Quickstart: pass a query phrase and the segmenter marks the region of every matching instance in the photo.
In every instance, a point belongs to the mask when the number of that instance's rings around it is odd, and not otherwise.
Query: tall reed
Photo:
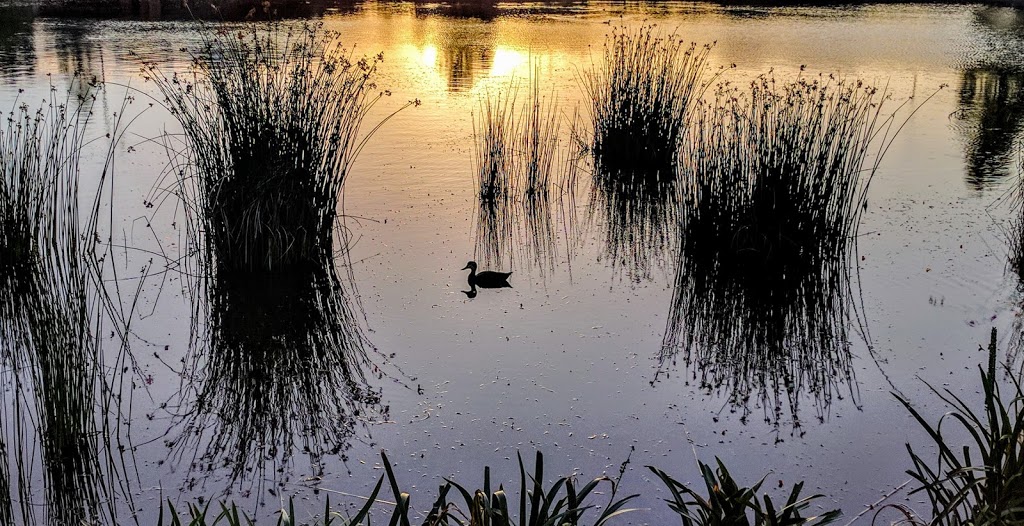
[[[674,171],[690,113],[716,75],[709,75],[708,58],[713,45],[687,44],[674,33],[657,34],[654,26],[644,25],[634,30],[624,27],[615,28],[605,42],[602,64],[582,72],[582,84],[590,99],[590,111],[593,127],[591,149],[593,156],[595,173],[603,177],[622,178],[640,178],[654,181],[674,177]]]
[[[112,521],[116,511],[112,503],[123,467],[114,455],[106,419],[118,417],[115,397],[108,382],[100,334],[108,310],[98,263],[100,198],[96,198],[90,207],[80,205],[80,161],[85,148],[96,83],[74,77],[64,98],[56,87],[51,87],[49,97],[37,111],[20,102],[9,114],[5,127],[0,129],[0,344],[0,408],[4,412],[0,467],[4,477],[0,499],[0,517],[34,524],[38,512],[32,487],[40,475],[45,488],[45,523],[63,524],[81,521]],[[109,175],[112,146],[119,134],[114,130],[104,166],[97,179],[100,191]],[[13,510],[11,500],[19,500],[20,511]]]
[[[523,108],[521,118],[523,122],[518,140],[522,158],[521,166],[523,185],[523,193],[526,198],[540,196],[547,197],[558,151],[560,131],[559,109],[554,89],[546,98],[541,91],[542,80],[540,62],[533,62],[530,76],[529,101]]]
[[[1012,220],[1008,234],[1009,240],[1008,262],[1011,268],[1018,277],[1019,282],[1024,286],[1024,144],[1018,144],[1018,179],[1016,183],[1013,202],[1016,208],[1016,214]]]
[[[893,115],[882,114],[887,94],[861,82],[822,76],[781,83],[769,75],[753,80],[748,94],[724,85],[695,114],[680,167],[683,218],[674,294],[661,357],[674,359],[680,350],[708,389],[726,391],[735,403],[744,405],[754,397],[778,419],[786,402],[795,414],[800,393],[811,393],[821,413],[843,383],[851,395],[854,381],[850,360],[848,327],[852,320],[856,235],[871,180],[896,131]]]
[[[243,30],[206,30],[203,49],[195,55],[191,70],[166,76],[155,64],[145,64],[144,71],[164,95],[167,107],[183,128],[190,156],[187,166],[196,173],[189,179],[188,205],[198,209],[203,218],[203,254],[217,259],[207,265],[232,270],[274,270],[329,258],[343,186],[356,157],[377,129],[397,112],[389,114],[367,131],[362,129],[364,119],[387,92],[379,90],[375,82],[376,69],[383,56],[358,58],[338,42],[338,34],[314,25],[284,27],[275,25],[255,25]],[[401,108],[418,103],[412,100]]]
[[[665,260],[659,258],[671,253],[678,225],[677,172],[681,148],[686,140],[686,131],[702,96],[725,68],[713,70],[707,60],[714,45],[687,44],[674,33],[660,35],[654,26],[644,25],[636,29],[615,28],[604,44],[603,62],[581,73],[581,82],[590,100],[591,136],[589,143],[593,172],[590,201],[591,220],[603,221],[605,232],[604,256],[617,268],[622,268],[635,278],[645,278]]]
[[[559,171],[560,117],[554,92],[546,96],[541,93],[541,69],[538,61],[531,64],[528,95],[520,107],[517,86],[513,85],[494,94],[488,93],[482,97],[473,120],[474,144],[474,168],[477,180],[478,215],[476,225],[476,257],[486,266],[501,266],[511,264],[512,253],[509,249],[516,244],[523,259],[545,271],[553,268],[556,251],[554,226],[551,211],[551,196],[552,178]]]
[[[474,152],[474,168],[477,186],[476,256],[485,266],[501,266],[508,256],[514,225],[514,197],[518,182],[518,158],[516,154],[516,91],[512,88],[492,94],[488,93],[480,99],[478,110],[473,116]]]

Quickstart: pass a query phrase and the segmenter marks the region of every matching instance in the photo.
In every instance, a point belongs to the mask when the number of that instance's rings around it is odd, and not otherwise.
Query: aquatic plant
[[[714,44],[699,46],[695,43],[687,44],[674,33],[657,35],[654,26],[644,25],[634,30],[623,27],[615,28],[605,42],[602,63],[582,72],[582,84],[590,100],[590,114],[593,126],[591,149],[596,176],[654,181],[674,178],[678,154],[691,111],[717,75],[709,75],[708,57]]]
[[[474,169],[476,173],[478,213],[476,224],[476,243],[475,256],[486,266],[502,266],[507,256],[514,226],[514,195],[517,189],[518,159],[516,152],[517,134],[515,110],[516,100],[515,90],[510,87],[507,91],[501,90],[493,94],[487,93],[479,100],[479,111],[473,115],[474,153]]]
[[[698,462],[708,496],[703,496],[696,490],[676,480],[663,471],[652,466],[647,466],[671,492],[671,498],[666,500],[670,508],[678,514],[684,526],[708,526],[717,525],[728,526],[811,525],[822,526],[835,522],[841,514],[840,510],[832,510],[817,516],[803,517],[802,513],[812,501],[823,496],[818,494],[800,499],[804,482],[795,483],[785,503],[778,510],[768,494],[763,494],[763,506],[756,495],[764,481],[764,477],[750,488],[740,486],[732,477],[720,459],[716,458],[717,470],[702,462]]]
[[[528,104],[524,105],[521,118],[523,125],[518,140],[522,158],[521,165],[523,185],[523,193],[525,197],[544,196],[548,193],[558,151],[560,132],[559,110],[554,90],[546,97],[541,94],[541,70],[539,62],[534,62],[530,77],[530,88]]]
[[[589,207],[592,220],[603,220],[606,233],[604,256],[617,268],[625,268],[633,278],[648,278],[653,267],[660,266],[660,255],[669,253],[677,236],[675,230],[678,224],[677,169],[686,130],[702,96],[725,69],[712,70],[707,61],[713,45],[687,44],[673,33],[658,36],[654,26],[643,25],[637,29],[615,28],[605,42],[603,62],[581,73],[581,82],[590,100],[591,136],[588,146],[592,162],[593,180]]]
[[[0,522],[32,524],[38,513],[32,486],[41,477],[45,491],[45,523],[62,524],[83,521],[111,521],[116,514],[112,502],[123,482],[123,462],[113,450],[108,418],[117,418],[121,409],[109,380],[100,335],[112,306],[103,285],[99,219],[102,190],[111,173],[111,153],[119,135],[120,118],[116,113],[106,161],[96,179],[99,191],[90,206],[81,205],[80,159],[89,142],[87,135],[97,83],[73,76],[63,99],[59,89],[52,85],[48,99],[37,111],[18,100],[0,131],[0,409],[2,425],[0,440]]]
[[[511,261],[510,249],[515,239],[525,262],[546,271],[553,269],[556,252],[555,234],[551,211],[550,189],[560,167],[557,163],[560,140],[560,119],[554,93],[546,97],[541,94],[540,64],[535,62],[531,69],[529,93],[525,103],[517,110],[518,91],[514,84],[493,94],[488,93],[481,98],[478,113],[474,114],[473,124],[475,149],[474,166],[477,178],[478,215],[476,225],[476,257],[488,266],[503,266]]]
[[[165,105],[182,126],[188,147],[187,162],[182,163],[183,197],[203,220],[202,254],[208,259],[206,267],[229,270],[275,270],[329,258],[342,190],[354,160],[376,130],[399,111],[418,102],[410,101],[367,130],[361,130],[366,115],[388,92],[379,90],[375,83],[376,68],[383,57],[359,58],[339,44],[337,33],[322,30],[319,25],[289,26],[269,25],[243,30],[204,31],[204,47],[194,55],[191,70],[167,76],[152,62],[142,68],[147,79],[153,80],[165,98]]]
[[[674,361],[680,350],[705,389],[726,391],[735,405],[746,407],[752,398],[762,405],[769,421],[780,419],[786,401],[795,419],[800,393],[812,394],[820,416],[844,383],[848,394],[856,396],[850,360],[848,326],[854,320],[856,235],[870,183],[889,144],[901,127],[891,114],[882,113],[887,93],[857,81],[821,76],[781,83],[771,76],[762,76],[751,82],[749,94],[724,83],[694,114],[680,167],[682,219],[674,293],[661,358]]]
[[[521,456],[519,460],[520,479],[518,516],[513,515],[509,507],[509,496],[502,486],[492,491],[489,466],[484,468],[483,488],[471,492],[456,482],[447,480],[441,485],[430,509],[422,519],[423,526],[455,525],[460,526],[547,526],[556,525],[579,526],[590,523],[594,526],[603,526],[615,518],[635,510],[623,507],[637,495],[617,498],[618,482],[602,475],[579,487],[573,477],[561,477],[546,487],[543,475],[543,455],[538,451],[533,474],[526,472]],[[388,526],[408,526],[417,520],[411,504],[411,495],[401,490],[390,461],[383,451],[381,457],[385,470],[359,510],[353,516],[346,516],[331,510],[328,498],[322,516],[307,524],[328,526],[337,522],[343,525],[372,524],[373,506],[380,502],[377,498],[386,479],[394,497],[393,509],[387,522]],[[169,500],[165,509],[162,504],[157,526],[188,524],[192,526],[218,525],[233,526],[254,525],[255,521],[239,511],[234,504],[221,503],[210,519],[210,502],[203,506],[188,504],[187,523],[181,522],[181,516]],[[608,503],[592,521],[583,520],[602,483],[611,484]],[[296,516],[293,501],[289,500],[288,506],[280,511],[279,525],[294,525]],[[453,487],[463,499],[464,508],[448,501],[448,495]],[[620,480],[626,466],[624,462],[619,473]]]
[[[938,450],[938,457],[934,462],[923,459],[908,442],[906,446],[914,467],[906,472],[921,485],[910,493],[926,494],[932,509],[928,525],[957,525],[964,524],[996,526],[1024,523],[1024,390],[1019,378],[1009,374],[1011,393],[1008,397],[1002,392],[996,377],[997,332],[993,327],[990,337],[987,368],[979,366],[984,400],[983,410],[978,411],[948,389],[939,390],[925,383],[949,409],[934,426],[904,396],[893,394],[927,433]],[[974,444],[959,446],[954,440],[968,435]],[[951,422],[961,430],[951,430],[943,425]]]

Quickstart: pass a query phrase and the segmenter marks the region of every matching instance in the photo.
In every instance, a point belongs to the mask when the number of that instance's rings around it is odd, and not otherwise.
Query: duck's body
[[[487,271],[477,272],[477,265],[475,261],[471,261],[461,270],[470,269],[471,271],[468,277],[468,282],[472,288],[480,287],[481,288],[500,288],[511,287],[508,280],[512,272],[503,272]]]

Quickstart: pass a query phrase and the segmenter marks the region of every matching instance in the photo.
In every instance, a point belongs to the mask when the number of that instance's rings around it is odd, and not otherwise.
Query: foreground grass
[[[908,443],[912,479],[919,485],[910,492],[927,494],[932,510],[923,519],[904,505],[892,505],[905,517],[897,524],[1010,526],[1024,524],[1024,390],[1018,377],[1011,375],[1012,394],[1004,394],[996,381],[996,333],[992,331],[987,368],[980,368],[983,391],[983,406],[979,412],[950,391],[933,390],[952,410],[935,424],[904,397],[896,397],[935,442],[937,457],[930,462]],[[302,524],[319,525],[371,524],[371,517],[383,514],[389,526],[425,525],[492,526],[599,526],[629,518],[639,510],[626,507],[639,494],[618,497],[619,485],[630,459],[623,463],[616,478],[601,476],[580,487],[572,476],[545,482],[542,455],[538,452],[532,473],[527,472],[520,457],[518,493],[490,487],[490,469],[485,467],[483,487],[472,491],[450,479],[440,486],[429,512],[417,514],[411,506],[411,494],[401,491],[388,456],[381,454],[385,472],[357,512],[349,516],[330,509],[329,501],[321,517]],[[812,514],[809,507],[823,495],[802,496],[804,482],[797,483],[787,491],[785,501],[777,502],[761,490],[764,478],[748,486],[734,479],[720,458],[713,467],[698,460],[701,486],[687,484],[654,466],[647,467],[668,492],[665,503],[685,526],[739,525],[744,526],[823,525],[836,523],[840,516],[839,509]],[[161,510],[158,525],[252,525],[257,523],[232,505],[189,506],[180,512],[168,502]],[[943,424],[947,419],[964,429],[974,442],[969,446],[960,446]],[[386,481],[394,499],[384,511],[374,509],[381,491]],[[298,524],[293,504],[280,512],[278,524]],[[852,523],[866,516],[880,501],[853,518]],[[608,486],[608,491],[598,492],[600,485]],[[607,502],[599,500],[601,494],[607,495]]]
[[[1010,526],[1024,523],[1024,390],[1018,376],[1010,375],[1010,394],[1003,392],[997,382],[996,365],[996,330],[992,329],[987,368],[979,367],[984,403],[980,412],[948,389],[940,391],[928,385],[950,410],[933,424],[904,397],[897,397],[931,438],[938,451],[938,462],[925,460],[909,443],[907,449],[914,466],[908,472],[921,486],[915,491],[924,493],[930,501],[932,518],[928,525],[944,525]],[[971,437],[971,444],[960,447],[951,440],[954,435]],[[960,429],[950,430],[949,425]]]

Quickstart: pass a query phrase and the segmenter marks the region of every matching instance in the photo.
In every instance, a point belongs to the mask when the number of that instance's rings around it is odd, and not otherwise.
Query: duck
[[[507,281],[512,272],[506,272],[484,271],[477,273],[477,263],[470,260],[462,270],[470,269],[470,273],[468,277],[468,281],[473,290],[477,287],[484,288],[497,288],[512,287]]]

